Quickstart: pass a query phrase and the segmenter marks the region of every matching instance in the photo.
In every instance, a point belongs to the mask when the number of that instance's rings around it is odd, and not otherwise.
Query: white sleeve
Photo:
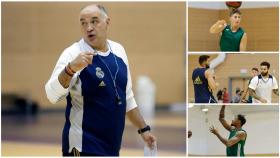
[[[273,88],[271,89],[278,89],[278,86],[277,81],[275,77],[273,77]]]
[[[128,73],[127,75],[128,77],[126,89],[126,100],[127,104],[126,111],[127,112],[137,107],[137,104],[135,100],[134,95],[132,88],[132,83],[131,79],[130,70],[128,66],[127,68]]]
[[[250,88],[254,90],[257,88],[258,80],[258,76],[255,76],[251,81],[249,85],[249,89]]]
[[[120,44],[120,48],[122,52],[123,59],[127,66],[127,77],[126,94],[126,112],[127,112],[137,107],[137,104],[135,100],[134,95],[132,88],[132,82],[130,70],[128,61],[125,50],[124,49]]]
[[[73,58],[71,54],[71,49],[67,48],[68,49],[65,49],[61,55],[58,60],[51,76],[47,83],[46,82],[45,89],[47,97],[52,104],[54,104],[61,100],[61,99],[65,98],[69,91],[68,88],[64,88],[60,83],[58,79],[59,74],[60,74],[68,63],[73,60]]]

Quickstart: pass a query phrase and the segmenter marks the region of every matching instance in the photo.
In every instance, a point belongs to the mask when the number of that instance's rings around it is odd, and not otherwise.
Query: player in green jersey
[[[236,9],[232,9],[230,12],[230,18],[229,16],[230,24],[228,25],[225,20],[219,20],[213,25],[211,27],[209,31],[209,32],[213,34],[215,33],[219,33],[221,34],[220,41],[220,50],[223,51],[236,51],[234,52],[241,51],[246,51],[247,41],[247,35],[244,30],[240,27],[241,18],[241,14],[240,10]]]
[[[226,146],[226,150],[227,156],[245,156],[244,152],[244,148],[247,136],[247,135],[246,131],[242,129],[242,127],[246,122],[244,115],[238,114],[232,121],[231,125],[228,124],[224,118],[225,116],[225,105],[223,105],[220,111],[219,120],[225,129],[227,129],[230,133],[228,139],[224,138],[220,135],[218,131],[214,126],[210,127],[210,132],[217,136],[220,141]]]

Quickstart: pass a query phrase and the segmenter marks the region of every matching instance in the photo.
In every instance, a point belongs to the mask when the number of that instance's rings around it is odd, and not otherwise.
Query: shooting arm
[[[231,130],[231,126],[227,123],[225,119],[224,120],[225,114],[224,115],[225,111],[225,105],[223,105],[220,111],[219,118],[219,120],[223,126],[223,127],[229,131]]]

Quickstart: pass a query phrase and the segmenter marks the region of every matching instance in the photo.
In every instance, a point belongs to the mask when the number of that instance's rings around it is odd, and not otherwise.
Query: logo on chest
[[[100,67],[96,67],[96,76],[100,79],[104,78],[104,73]]]

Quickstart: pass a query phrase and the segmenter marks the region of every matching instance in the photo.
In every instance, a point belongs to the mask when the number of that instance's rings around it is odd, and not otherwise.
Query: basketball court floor
[[[2,115],[2,156],[61,156],[61,140],[62,130],[64,123],[64,112],[44,112],[35,117],[17,116],[8,116]],[[157,144],[158,148],[158,156],[185,156],[186,150],[186,140],[181,138],[185,138],[185,113],[158,112],[156,115],[153,125],[153,132],[157,136],[158,142]],[[131,125],[129,121],[126,121],[126,127],[124,132],[122,146],[120,154],[122,156],[143,156],[143,152],[144,146],[140,137],[137,133],[135,128]]]

